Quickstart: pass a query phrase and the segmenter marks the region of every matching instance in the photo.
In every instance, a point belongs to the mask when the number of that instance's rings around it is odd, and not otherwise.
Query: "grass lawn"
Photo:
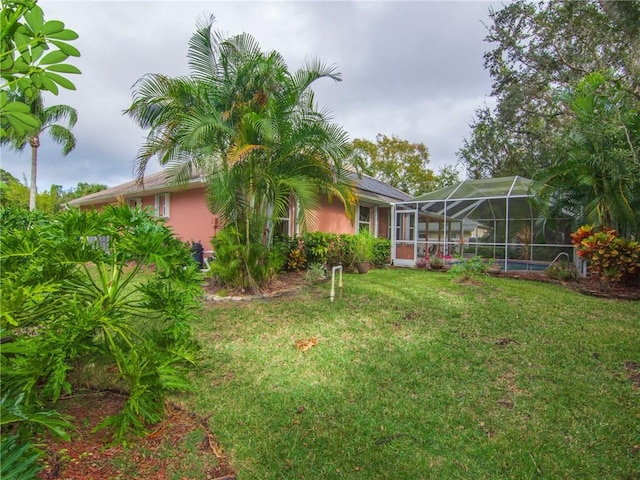
[[[217,304],[205,310],[195,329],[203,347],[203,361],[193,376],[197,393],[178,397],[178,401],[206,418],[238,472],[238,479],[304,479],[543,478],[640,479],[640,390],[629,381],[631,361],[640,363],[640,303],[592,298],[553,285],[500,278],[485,278],[477,285],[455,283],[449,274],[407,269],[374,270],[365,275],[345,275],[343,295],[330,304],[328,283],[315,284],[292,296],[265,301]],[[318,344],[303,352],[296,347],[296,341],[317,338]]]

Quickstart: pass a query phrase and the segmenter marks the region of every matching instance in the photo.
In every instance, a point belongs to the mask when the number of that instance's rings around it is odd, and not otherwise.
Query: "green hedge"
[[[350,234],[341,234],[318,232],[313,232],[291,238],[280,240],[277,246],[286,256],[287,260],[284,269],[289,271],[302,270],[316,264],[325,265],[330,268],[337,265],[341,265],[348,270],[355,268],[354,244],[356,235]],[[389,264],[391,255],[391,241],[383,238],[374,238],[372,265],[379,266]]]

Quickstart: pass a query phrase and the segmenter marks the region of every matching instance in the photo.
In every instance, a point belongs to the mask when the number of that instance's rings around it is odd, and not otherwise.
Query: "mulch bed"
[[[301,271],[296,271],[292,272],[285,272],[281,273],[258,291],[249,291],[238,289],[229,289],[219,285],[214,280],[210,280],[204,285],[205,299],[218,295],[222,292],[224,297],[231,298],[231,297],[240,298],[271,298],[294,292],[298,290],[309,283],[305,277],[305,272]]]
[[[153,426],[147,436],[130,438],[126,448],[121,444],[111,444],[111,433],[107,430],[91,432],[106,416],[116,414],[122,409],[126,396],[113,392],[89,392],[61,399],[56,407],[58,411],[73,417],[74,429],[71,433],[72,438],[70,442],[46,436],[38,440],[39,447],[45,451],[45,467],[37,477],[43,480],[64,480],[151,479],[164,480],[170,478],[169,472],[177,470],[173,466],[182,465],[180,448],[168,449],[168,445],[177,447],[186,436],[197,431],[202,433],[202,441],[196,454],[206,467],[206,471],[195,477],[182,477],[187,478],[230,480],[235,478],[234,471],[210,430],[206,421],[175,405],[167,404],[165,420]]]
[[[640,285],[616,285],[612,286],[606,291],[601,291],[596,280],[582,278],[577,281],[565,281],[553,279],[540,271],[509,271],[491,274],[497,276],[502,276],[511,278],[557,284],[584,294],[597,297],[626,300],[640,300]]]

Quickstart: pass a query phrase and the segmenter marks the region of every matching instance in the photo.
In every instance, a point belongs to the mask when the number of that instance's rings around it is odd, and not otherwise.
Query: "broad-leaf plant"
[[[7,136],[9,128],[21,135],[40,126],[39,120],[30,113],[27,103],[11,99],[10,92],[21,92],[32,99],[39,95],[41,91],[48,91],[57,96],[60,87],[75,91],[75,85],[65,76],[69,74],[79,74],[80,70],[67,62],[70,57],[80,57],[80,52],[70,43],[78,38],[78,33],[65,27],[64,22],[57,20],[45,20],[43,11],[37,4],[37,0],[0,0],[0,90],[0,138]]]
[[[60,398],[73,392],[81,385],[115,389],[128,395],[121,413],[103,420],[101,427],[112,427],[115,438],[124,438],[127,433],[144,431],[145,425],[162,419],[166,392],[188,390],[187,368],[194,363],[197,347],[190,330],[201,293],[201,276],[188,247],[173,236],[171,231],[147,212],[122,206],[108,206],[102,212],[70,210],[49,218],[14,209],[0,209],[0,254],[2,309],[0,316],[0,396],[4,406],[18,402],[26,417],[51,409]],[[2,426],[3,442],[16,435],[28,435],[34,423],[25,421],[18,425],[14,422]],[[59,432],[58,417],[51,417],[56,422],[47,426]]]

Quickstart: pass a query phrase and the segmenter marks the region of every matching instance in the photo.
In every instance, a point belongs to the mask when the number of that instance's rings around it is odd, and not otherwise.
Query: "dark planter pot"
[[[356,264],[357,271],[362,274],[366,273],[370,270],[371,266],[370,262],[360,262]]]

